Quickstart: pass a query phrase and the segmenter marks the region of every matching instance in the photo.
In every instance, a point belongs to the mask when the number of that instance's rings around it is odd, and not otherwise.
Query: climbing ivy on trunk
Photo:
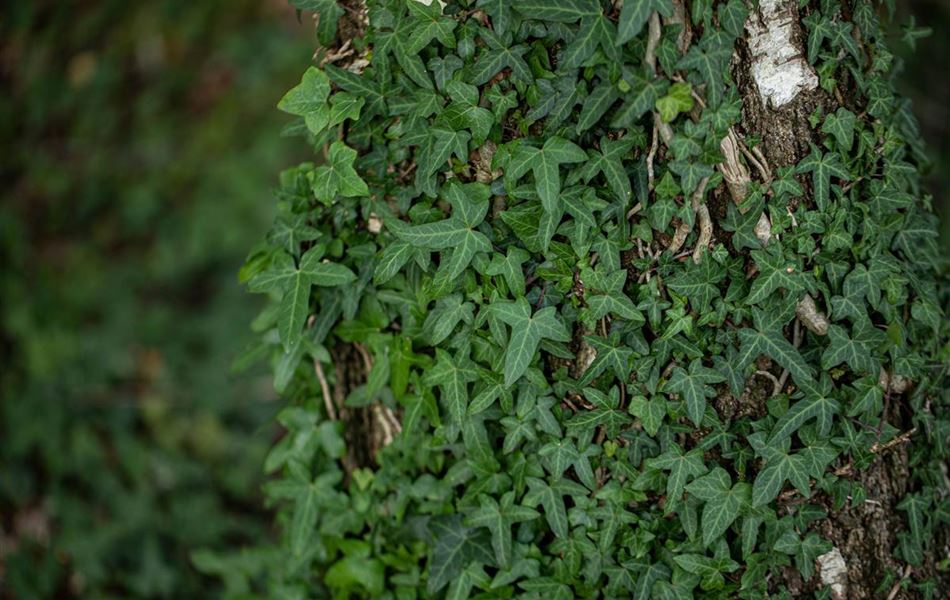
[[[539,1],[293,0],[302,11],[317,11],[319,49],[302,79],[279,104],[298,119],[287,127],[314,147],[314,160],[281,174],[275,229],[250,255],[240,277],[272,300],[254,323],[286,407],[277,418],[286,430],[265,464],[285,541],[266,570],[269,597],[477,598],[746,598],[886,592],[895,584],[933,598],[950,506],[941,461],[946,458],[948,340],[934,216],[917,174],[924,160],[911,107],[893,90],[900,33],[892,24],[893,3],[868,0],[561,0]],[[886,503],[897,525],[886,527],[890,546],[865,556],[834,531],[843,514],[860,519],[870,502]],[[902,496],[884,497],[865,475],[897,456],[906,471],[891,473]],[[261,563],[249,561],[231,567],[252,577]],[[845,573],[827,566],[843,556]]]

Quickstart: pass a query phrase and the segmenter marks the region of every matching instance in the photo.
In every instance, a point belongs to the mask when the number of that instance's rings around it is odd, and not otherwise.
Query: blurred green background
[[[279,170],[308,157],[305,146],[279,135],[285,119],[275,109],[276,101],[298,81],[313,52],[312,25],[283,0],[32,1],[3,3],[0,30],[0,396],[0,597],[31,598],[70,597],[202,597],[215,586],[190,566],[189,553],[197,548],[234,549],[270,536],[270,521],[259,492],[263,456],[273,440],[274,393],[265,374],[230,375],[230,364],[252,337],[248,327],[259,305],[236,282],[236,270],[272,219],[271,189]]]
[[[910,47],[905,43],[894,49],[897,54],[905,59],[905,69],[898,73],[901,91],[913,101],[914,111],[920,124],[923,138],[932,161],[926,179],[928,189],[935,197],[935,207],[941,217],[940,227],[944,264],[950,266],[950,73],[950,2],[946,0],[912,0],[897,3],[904,18],[913,18],[918,26],[931,29],[931,36],[918,40]]]
[[[280,169],[308,158],[305,145],[279,136],[284,120],[273,107],[308,64],[314,44],[309,18],[300,23],[285,0],[62,1],[6,2],[0,18],[0,516],[0,598],[184,598],[217,596],[216,579],[199,574],[189,559],[200,548],[202,569],[227,572],[244,546],[258,546],[274,535],[259,493],[263,455],[278,433],[272,421],[277,407],[269,380],[263,372],[232,375],[229,366],[252,336],[248,328],[258,304],[236,284],[236,268],[272,220],[271,188]],[[950,10],[945,0],[917,0],[912,8],[921,24],[939,33],[917,42],[917,54],[901,75],[903,89],[914,99],[933,161],[930,183],[944,214],[944,247],[950,248],[950,122],[950,79],[945,72],[950,43]]]

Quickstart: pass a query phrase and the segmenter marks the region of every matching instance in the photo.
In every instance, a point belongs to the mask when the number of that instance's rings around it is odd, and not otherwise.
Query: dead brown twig
[[[337,415],[331,395],[328,382],[321,363],[315,359],[314,362],[314,369],[320,385],[322,394],[328,417],[332,421],[337,420]]]

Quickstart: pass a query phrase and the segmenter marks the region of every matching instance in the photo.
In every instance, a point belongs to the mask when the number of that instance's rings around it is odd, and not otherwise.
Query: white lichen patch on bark
[[[754,228],[754,234],[763,246],[767,246],[772,236],[771,231],[771,222],[764,211],[760,216]]]
[[[831,586],[832,596],[835,600],[845,600],[847,592],[848,570],[843,556],[836,546],[830,551],[821,555],[817,558],[821,580],[824,586]]]
[[[796,306],[796,313],[801,322],[811,331],[817,335],[823,336],[827,334],[830,323],[828,318],[823,312],[819,311],[814,299],[808,294],[805,295]]]
[[[414,0],[422,4],[427,6],[431,6],[433,0]],[[440,7],[440,10],[445,10],[443,9],[447,6],[446,2],[442,0],[438,0],[438,3]]]
[[[760,0],[758,11],[752,11],[746,23],[746,28],[749,33],[748,42],[752,57],[751,74],[757,86],[763,106],[778,108],[792,101],[802,92],[817,88],[819,82],[816,73],[804,58],[802,50],[794,40],[795,25],[798,21],[797,3],[793,0]]]

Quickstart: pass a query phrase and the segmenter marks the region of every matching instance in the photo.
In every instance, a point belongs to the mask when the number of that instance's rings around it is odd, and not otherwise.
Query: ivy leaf
[[[308,11],[316,13],[319,15],[316,28],[318,41],[323,45],[327,46],[332,43],[336,35],[339,18],[344,14],[344,10],[336,0],[290,0],[290,4],[294,6],[298,11],[298,21],[299,19],[299,11]]]
[[[663,421],[667,413],[667,401],[660,394],[650,399],[643,396],[636,396],[631,399],[629,410],[632,414],[640,419],[644,429],[650,436],[656,436]]]
[[[538,597],[548,598],[551,600],[572,600],[574,597],[572,588],[552,577],[534,577],[536,578],[526,579],[518,582],[518,586],[527,592]]]
[[[418,52],[412,50],[409,46],[416,27],[424,23],[420,19],[408,17],[400,10],[396,15],[396,19],[391,24],[391,30],[381,28],[376,31],[372,63],[384,69],[389,69],[389,54],[394,55],[403,72],[417,85],[425,89],[432,89],[432,83]],[[411,8],[411,10],[417,11],[421,9]]]
[[[324,71],[337,86],[359,98],[363,98],[366,104],[366,112],[369,117],[375,115],[386,110],[384,89],[381,85],[370,78],[360,76],[347,70],[327,64]]]
[[[758,473],[752,487],[752,508],[763,506],[771,502],[777,497],[786,481],[791,481],[804,497],[809,497],[810,490],[807,464],[803,457],[795,454],[791,455],[781,452],[776,452],[764,469]]]
[[[700,359],[694,359],[690,364],[688,371],[680,367],[674,367],[667,387],[669,391],[680,394],[685,399],[688,417],[696,426],[700,427],[706,406],[706,398],[716,396],[716,390],[708,384],[724,382],[725,378],[718,372],[710,368],[704,367]]]
[[[445,595],[446,600],[465,600],[471,597],[472,589],[476,587],[485,588],[490,585],[491,579],[485,571],[482,565],[472,563],[462,570],[460,574],[451,583]]]
[[[281,247],[289,253],[295,255],[299,252],[301,242],[317,240],[321,236],[320,231],[308,225],[308,219],[306,215],[297,215],[293,217],[280,216],[277,218],[269,236],[271,241],[276,245]]]
[[[553,22],[574,23],[580,19],[601,14],[600,7],[596,0],[560,0],[556,2],[550,2],[546,0],[521,0],[511,5],[526,18]]]
[[[785,259],[781,247],[777,244],[773,244],[768,249],[751,251],[751,255],[756,263],[759,273],[752,285],[746,301],[747,304],[758,304],[771,296],[779,289],[785,289],[791,292],[805,290],[804,285],[801,280],[801,276],[795,264]]]
[[[278,333],[286,351],[290,352],[300,340],[304,323],[309,312],[309,302],[311,285],[329,287],[345,285],[356,279],[356,275],[349,269],[339,264],[320,262],[324,251],[319,247],[314,247],[302,256],[298,267],[294,263],[294,259],[288,254],[281,252],[276,255],[268,269],[250,281],[250,290],[257,292],[282,291],[282,297],[278,312]]]
[[[534,174],[536,189],[545,211],[550,214],[560,212],[558,198],[561,188],[559,164],[583,162],[587,160],[587,154],[577,145],[561,137],[553,136],[548,138],[540,149],[524,144],[519,144],[508,166],[508,174],[514,182],[531,170]]]
[[[447,84],[453,80],[454,74],[464,66],[463,62],[457,55],[450,55],[444,58],[440,57],[435,57],[429,60],[427,64],[429,70],[434,75],[437,89],[444,90]],[[439,106],[442,105],[440,100]]]
[[[670,85],[666,79],[656,78],[645,70],[630,69],[625,67],[622,72],[622,81],[629,90],[622,96],[624,103],[616,112],[610,124],[612,128],[625,128],[633,126],[644,114],[653,109],[658,98],[665,94]]]
[[[491,542],[497,564],[504,570],[510,567],[512,559],[512,544],[511,525],[520,522],[529,521],[540,517],[539,513],[533,509],[515,504],[515,493],[510,491],[502,495],[500,503],[490,496],[483,494],[479,496],[479,508],[472,513],[466,520],[466,524],[471,527],[485,527],[491,532]]]
[[[692,69],[698,72],[700,80],[705,83],[705,92],[707,104],[713,108],[718,107],[722,100],[725,84],[725,77],[724,73],[732,56],[732,45],[708,47],[710,45],[701,43],[700,45],[693,45],[687,54],[677,64],[677,69]]]
[[[840,410],[840,404],[835,400],[813,386],[806,386],[806,397],[792,405],[776,422],[769,439],[769,444],[777,444],[784,441],[808,421],[812,419],[817,419],[819,436],[827,436],[830,432],[834,417]]]
[[[742,0],[730,0],[726,3],[719,4],[718,11],[719,21],[721,25],[729,35],[735,38],[740,38],[743,34],[744,27],[748,16],[748,10],[745,6]]]
[[[694,101],[691,95],[692,89],[689,83],[675,83],[669,89],[666,95],[656,100],[655,106],[660,115],[663,122],[668,123],[672,122],[680,113],[684,113],[690,111],[694,105]]]
[[[833,35],[833,30],[832,21],[818,11],[814,11],[802,19],[809,33],[807,46],[808,62],[813,65],[818,57],[824,39],[830,39]]]
[[[758,250],[763,247],[762,241],[755,235],[755,229],[764,209],[764,202],[760,199],[754,201],[747,211],[743,214],[733,202],[728,204],[726,220],[723,224],[723,230],[733,232],[732,243],[734,249],[740,251],[746,248]]]
[[[452,423],[461,425],[466,415],[468,404],[468,384],[478,380],[478,374],[473,363],[467,358],[456,359],[448,351],[436,348],[436,364],[428,370],[424,379],[425,385],[438,386],[441,391],[440,398],[448,413]]]
[[[737,333],[741,346],[737,361],[743,368],[760,355],[766,355],[788,370],[797,383],[801,384],[811,380],[814,375],[813,369],[804,359],[796,348],[778,331],[771,327],[764,326],[765,319],[761,312],[756,312],[756,329],[744,328]]]
[[[638,572],[638,576],[633,594],[633,598],[648,600],[652,597],[659,584],[667,582],[671,575],[670,568],[662,562],[650,563],[652,562],[639,562],[644,559],[626,561],[623,566],[627,568]]]
[[[812,152],[801,161],[796,168],[796,173],[812,173],[813,192],[816,204],[819,210],[826,211],[830,193],[830,180],[833,175],[842,180],[849,181],[851,177],[841,160],[840,154],[834,152],[824,153],[815,145],[811,144]]]
[[[708,547],[725,533],[738,516],[742,508],[751,502],[751,489],[749,485],[741,482],[733,486],[730,477],[726,471],[720,467],[716,467],[713,471],[695,480],[686,486],[687,492],[705,502],[702,514],[703,544]]]
[[[595,15],[584,17],[574,38],[564,49],[559,69],[563,71],[583,66],[593,54],[598,46],[602,47],[605,54],[615,60],[620,58],[613,44],[614,32],[614,25],[599,11]]]
[[[491,261],[486,270],[487,275],[503,277],[512,295],[516,297],[524,296],[525,290],[525,279],[522,264],[528,260],[530,256],[524,249],[514,246],[509,248],[507,255],[494,254]]]
[[[330,100],[329,117],[328,127],[333,127],[342,123],[347,119],[354,121],[359,119],[361,110],[366,101],[362,97],[358,97],[344,91],[340,91],[333,95]]]
[[[844,295],[863,305],[865,300],[870,307],[876,309],[880,306],[881,298],[881,290],[886,279],[896,273],[890,264],[881,258],[871,259],[867,266],[861,263],[856,264],[850,273],[845,277],[844,286]],[[861,316],[866,315],[866,307],[861,311]]]
[[[599,151],[588,150],[589,160],[576,171],[577,175],[586,183],[601,172],[615,196],[625,207],[632,197],[632,191],[630,182],[623,165],[623,159],[634,147],[636,141],[627,137],[616,140],[611,140],[606,137],[601,137]]]
[[[458,23],[454,18],[443,17],[441,7],[438,2],[432,2],[427,5],[421,2],[408,4],[410,12],[415,15],[414,26],[408,40],[407,51],[411,53],[418,53],[430,45],[433,40],[437,40],[444,46],[448,48],[456,48],[456,41],[453,32]]]
[[[461,294],[455,293],[437,301],[435,307],[428,315],[423,325],[423,335],[427,335],[430,346],[437,346],[448,337],[460,322],[471,324],[473,320],[475,305],[470,302],[464,302],[464,298]]]
[[[433,541],[428,572],[427,590],[431,594],[436,593],[457,577],[464,567],[473,562],[490,564],[494,561],[489,534],[481,530],[463,525],[462,515],[454,514],[436,517],[430,520],[427,527]]]
[[[527,506],[534,507],[540,504],[544,509],[544,516],[555,535],[563,539],[569,536],[569,525],[566,507],[563,497],[568,496],[574,498],[587,497],[588,491],[580,485],[568,479],[562,479],[553,485],[549,485],[544,480],[533,477],[527,479],[529,490],[525,495],[524,500]]]
[[[336,141],[330,145],[326,164],[316,167],[312,174],[311,183],[314,194],[318,200],[329,206],[338,194],[347,197],[364,196],[369,194],[368,187],[352,166],[357,156],[356,151],[348,147],[342,142]]]
[[[511,38],[510,34],[498,35],[486,29],[480,29],[479,36],[487,42],[488,48],[483,50],[476,62],[471,66],[468,79],[471,84],[478,86],[484,85],[502,70],[507,68],[511,70],[514,77],[526,83],[532,81],[531,72],[523,56],[529,49],[526,45],[510,45]]]
[[[672,16],[673,6],[671,0],[628,0],[624,2],[619,18],[616,45],[622,45],[634,38],[640,33],[653,11],[657,11],[665,17]]]
[[[491,18],[492,27],[498,35],[503,35],[507,32],[512,20],[511,11],[511,3],[507,0],[478,0],[476,6],[487,13]]]
[[[439,116],[438,121],[448,123],[453,130],[468,128],[472,133],[472,140],[474,144],[481,145],[487,137],[494,121],[491,111],[478,105],[479,99],[479,93],[476,87],[460,81],[449,81],[446,86],[446,90],[453,101]]]
[[[686,270],[677,273],[667,281],[668,288],[688,298],[692,307],[701,314],[709,313],[712,301],[720,296],[718,284],[726,277],[727,271],[719,267],[711,260],[704,260],[697,264],[687,260]]]
[[[291,550],[295,556],[301,556],[305,550],[316,526],[319,515],[318,510],[322,507],[328,507],[339,501],[333,493],[334,488],[342,478],[341,474],[337,471],[330,471],[319,476],[312,482],[295,482],[294,485],[297,489],[291,527]]]
[[[560,480],[564,472],[571,466],[576,464],[580,459],[580,455],[574,442],[569,438],[558,438],[550,441],[539,449],[538,453],[544,460],[545,467],[556,480]]]
[[[381,252],[374,270],[374,284],[379,285],[385,284],[397,274],[417,251],[416,247],[409,243],[404,241],[397,241],[386,246]]]
[[[704,474],[709,471],[703,459],[702,450],[694,449],[684,454],[682,448],[673,443],[666,452],[648,461],[648,467],[655,469],[661,469],[670,471],[667,483],[667,513],[671,512],[681,499],[688,480]]]
[[[584,397],[596,408],[592,410],[578,413],[568,423],[568,429],[585,433],[591,431],[597,427],[603,426],[608,439],[615,439],[619,434],[620,428],[631,421],[630,416],[619,408],[620,399],[619,394],[619,388],[613,387],[608,395],[594,388],[584,388]]]
[[[682,161],[673,161],[668,164],[671,171],[680,177],[683,192],[688,195],[693,193],[696,190],[703,178],[711,176],[714,172],[713,167],[701,162],[684,160]]]
[[[626,509],[623,503],[615,501],[610,501],[592,510],[591,515],[599,521],[599,535],[598,545],[601,552],[605,554],[609,552],[614,541],[622,528],[637,521],[637,517]]]
[[[631,371],[630,360],[633,355],[633,350],[620,342],[620,337],[618,333],[613,333],[607,338],[592,336],[585,337],[586,341],[595,352],[596,356],[578,383],[582,386],[586,386],[607,369],[611,368],[618,380],[625,381]]]
[[[303,75],[299,84],[287,92],[278,103],[278,109],[290,114],[304,117],[317,113],[326,112],[326,104],[331,90],[329,80],[326,74],[316,67],[309,67]]]
[[[621,94],[617,87],[608,81],[603,81],[595,87],[583,104],[578,120],[576,128],[576,133],[580,134],[597,124],[610,108],[621,96]]]
[[[468,131],[456,130],[444,127],[435,126],[430,130],[425,142],[419,152],[417,159],[417,174],[416,185],[420,186],[421,181],[430,177],[443,167],[453,154],[460,160],[467,160],[468,154],[468,145],[472,135]]]
[[[931,502],[929,498],[925,498],[920,492],[916,493],[908,493],[897,505],[898,509],[906,513],[912,539],[916,540],[918,544],[922,544],[926,539],[925,528],[924,524],[925,518],[929,511]]]
[[[505,386],[510,387],[523,375],[530,365],[542,339],[548,339],[565,342],[570,340],[570,335],[564,325],[557,319],[555,307],[543,308],[532,315],[530,306],[525,298],[519,298],[513,302],[496,302],[490,305],[491,312],[511,327],[511,334],[505,355]]]
[[[443,187],[443,197],[453,207],[452,215],[449,219],[415,226],[407,226],[400,221],[389,222],[389,227],[398,238],[417,247],[432,250],[442,250],[451,249],[451,254],[443,264],[443,273],[452,281],[468,267],[476,252],[491,252],[491,244],[486,236],[474,228],[483,221],[488,210],[490,189],[483,184],[476,183],[460,184],[453,181]]]
[[[630,299],[623,291],[627,275],[627,270],[619,269],[605,276],[595,273],[585,274],[585,284],[591,291],[588,301],[591,317],[596,320],[600,319],[610,313],[632,324],[644,324],[644,318]]]
[[[827,369],[846,362],[855,373],[862,374],[871,374],[877,372],[879,364],[875,359],[871,344],[873,336],[862,338],[860,334],[865,332],[870,333],[867,328],[874,328],[865,317],[854,327],[854,337],[848,334],[846,329],[837,325],[831,325],[828,330],[829,345],[823,353],[821,359],[822,368]]]
[[[823,133],[831,135],[835,138],[838,150],[846,152],[850,151],[853,144],[854,132],[856,121],[856,116],[851,112],[844,108],[839,108],[835,113],[831,113],[827,115],[821,130]]]

